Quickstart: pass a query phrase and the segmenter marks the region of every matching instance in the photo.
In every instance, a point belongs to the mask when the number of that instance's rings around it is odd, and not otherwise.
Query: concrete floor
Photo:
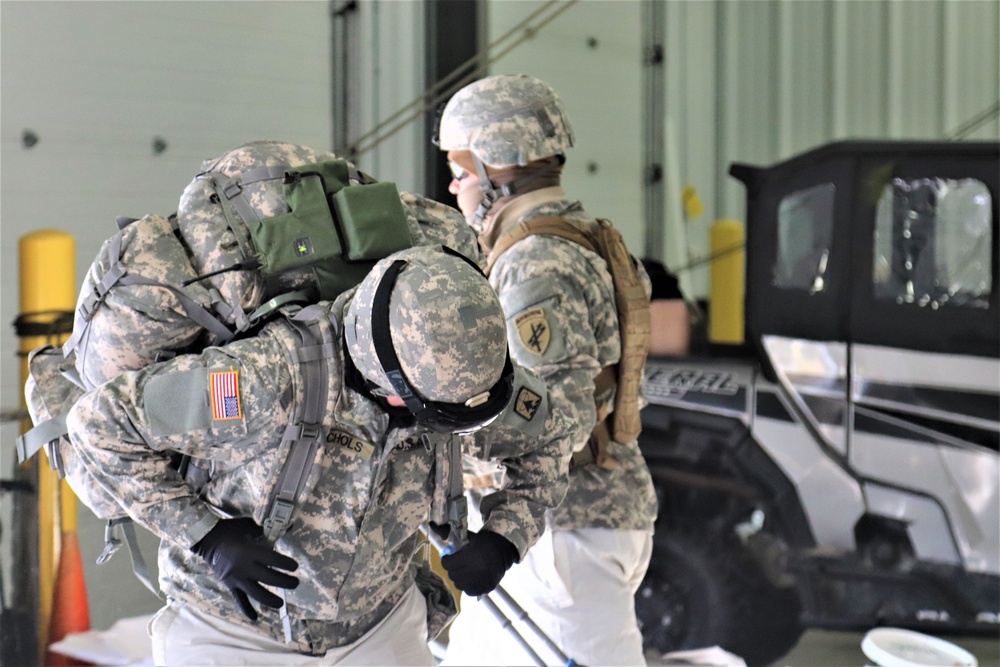
[[[861,643],[865,633],[838,632],[821,630],[808,630],[800,639],[797,645],[782,659],[774,663],[771,667],[861,667],[872,663],[861,650]],[[1000,667],[1000,630],[995,638],[941,637],[959,646],[973,654],[981,667]]]
[[[767,667],[862,667],[873,665],[873,661],[866,657],[860,647],[865,633],[818,630],[806,630],[797,644],[789,653]],[[942,638],[961,647],[975,656],[980,667],[1000,667],[1000,630],[996,638],[942,637]],[[649,659],[649,667],[676,667],[684,663],[667,660]]]
[[[105,630],[120,618],[153,613],[161,606],[160,601],[139,583],[132,573],[127,551],[123,548],[106,565],[98,566],[93,561],[103,548],[103,522],[99,520],[87,509],[81,506],[79,535],[87,582],[92,629]],[[785,657],[768,667],[860,667],[871,664],[860,649],[864,633],[811,630],[805,632],[796,646]],[[992,639],[957,637],[945,638],[972,653],[978,659],[980,667],[1000,667],[1000,629],[997,637]],[[151,573],[155,573],[156,539],[146,531],[138,530],[139,536]]]

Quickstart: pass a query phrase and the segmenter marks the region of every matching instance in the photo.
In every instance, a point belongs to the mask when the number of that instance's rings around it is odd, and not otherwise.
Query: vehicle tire
[[[636,595],[636,611],[646,651],[666,652],[718,646],[743,658],[749,666],[770,664],[783,656],[795,645],[802,631],[799,621],[800,604],[794,589],[778,589],[768,583],[737,540],[660,530],[654,535],[653,555],[647,574]]]

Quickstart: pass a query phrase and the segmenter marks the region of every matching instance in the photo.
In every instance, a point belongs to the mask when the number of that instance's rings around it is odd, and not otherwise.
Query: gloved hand
[[[507,538],[490,531],[484,530],[477,533],[469,531],[469,542],[457,552],[441,557],[441,563],[456,587],[466,594],[474,596],[482,595],[490,592],[498,586],[504,574],[518,558],[517,549]]]
[[[258,614],[250,602],[249,597],[268,607],[277,608],[282,607],[282,599],[265,588],[261,584],[289,589],[295,589],[299,583],[298,578],[279,572],[275,568],[294,572],[299,565],[295,560],[276,551],[263,539],[263,529],[250,518],[222,519],[197,543],[192,547],[192,551],[206,560],[219,578],[230,591],[242,613],[252,621],[258,620]]]

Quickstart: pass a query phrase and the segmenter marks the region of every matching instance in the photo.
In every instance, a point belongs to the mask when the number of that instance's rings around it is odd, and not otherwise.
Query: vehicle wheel
[[[636,611],[644,641],[644,649],[663,652],[718,646],[743,658],[749,666],[770,664],[784,655],[794,646],[802,631],[798,618],[800,607],[795,589],[778,589],[767,583],[756,565],[746,554],[737,540],[725,540],[661,530],[654,535],[654,549],[648,572],[636,595]]]

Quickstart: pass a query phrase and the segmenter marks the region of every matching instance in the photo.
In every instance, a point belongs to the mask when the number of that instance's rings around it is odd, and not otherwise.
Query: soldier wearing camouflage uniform
[[[489,277],[505,310],[512,357],[544,377],[553,409],[575,424],[574,454],[566,499],[547,515],[547,530],[538,544],[505,577],[502,585],[564,653],[580,664],[645,665],[632,599],[649,565],[657,506],[652,480],[636,441],[613,443],[616,467],[599,467],[587,441],[599,418],[594,381],[600,370],[619,361],[621,343],[612,282],[605,260],[577,243],[555,236],[541,234],[524,237],[495,257]],[[592,221],[579,202],[568,200],[559,182],[565,153],[573,144],[573,133],[562,101],[550,86],[530,76],[491,76],[464,87],[451,98],[441,116],[437,145],[447,152],[454,176],[449,188],[488,254],[502,235],[522,221],[546,215],[584,222]],[[474,599],[463,597],[460,615],[450,628],[446,664],[534,664],[517,642]],[[468,466],[475,471],[466,484],[472,487],[490,486],[490,476],[478,466]],[[648,291],[648,277],[640,271]]]
[[[461,452],[504,465],[510,482],[483,506],[484,526],[442,562],[457,587],[475,596],[493,589],[512,562],[521,559],[543,530],[544,515],[565,493],[571,429],[550,407],[542,380],[509,362],[502,308],[485,278],[469,260],[441,246],[406,249],[380,261],[361,284],[330,302],[288,308],[253,337],[124,373],[82,396],[67,419],[71,443],[95,479],[139,522],[160,537],[160,584],[169,601],[150,625],[157,665],[204,664],[435,664],[426,643],[454,614],[454,602],[438,576],[418,563],[422,522],[461,533],[461,504],[449,479],[460,474]],[[281,535],[270,535],[268,509],[291,443],[312,426],[298,419],[312,372],[326,379],[316,445],[290,523]],[[189,455],[205,478],[197,491],[172,463],[173,452]]]

